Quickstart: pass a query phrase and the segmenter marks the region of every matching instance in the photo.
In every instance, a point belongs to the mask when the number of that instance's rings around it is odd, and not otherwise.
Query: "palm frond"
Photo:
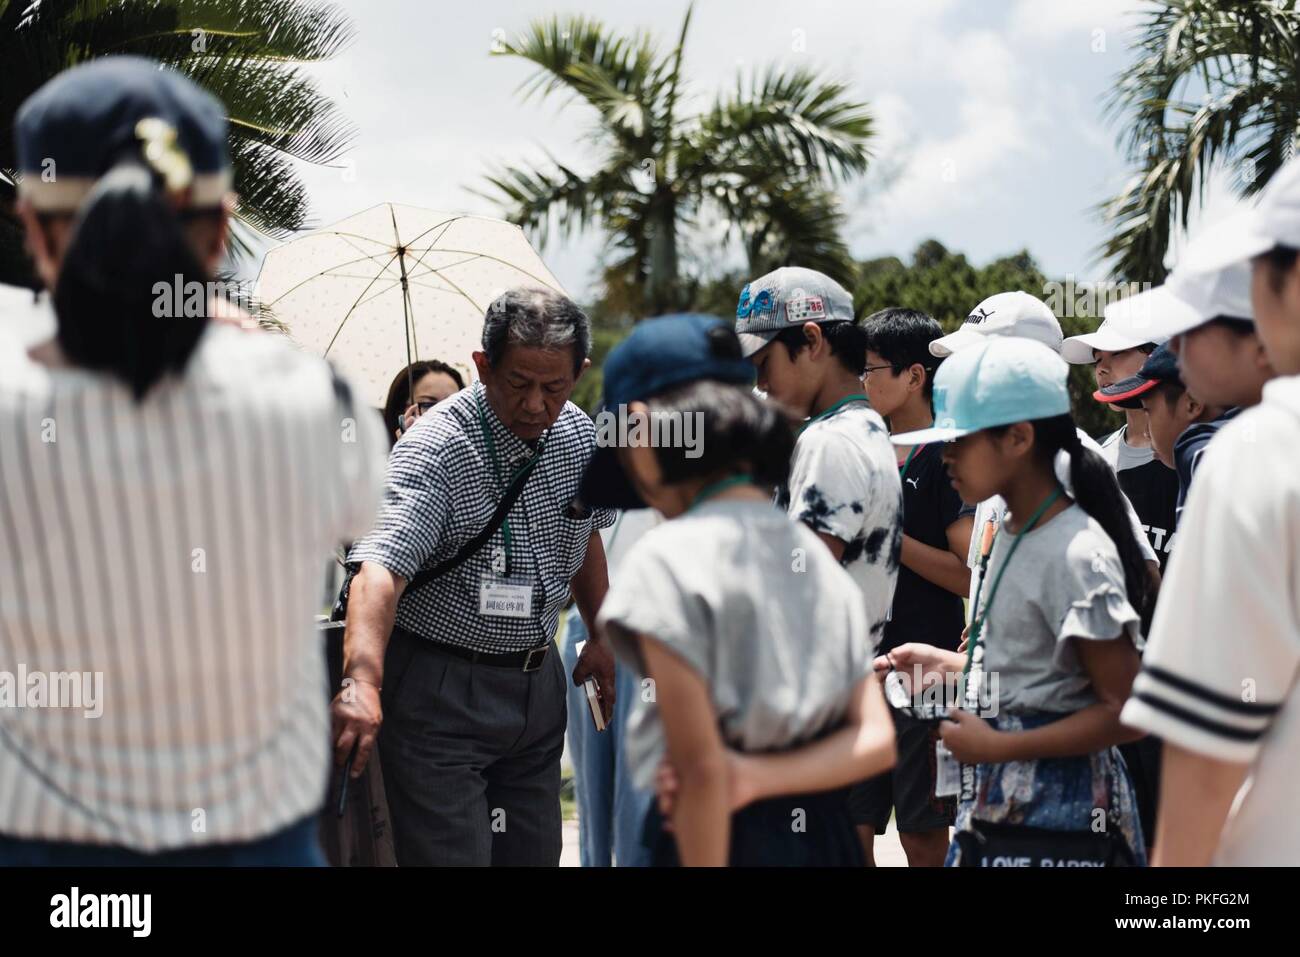
[[[739,152],[775,168],[801,167],[808,175],[842,179],[865,172],[871,154],[867,144],[874,133],[872,117],[864,104],[852,98],[846,85],[802,69],[786,72],[774,67],[747,81],[740,80],[733,95],[719,97],[710,111],[702,117],[699,138],[694,150],[696,163],[708,161],[709,156],[727,158]]]
[[[550,169],[522,166],[504,167],[484,178],[492,191],[471,190],[477,195],[494,200],[504,206],[507,218],[531,233],[539,244],[544,244],[553,225],[563,237],[601,221],[609,222],[630,194],[636,192],[627,170],[616,164],[608,165],[590,176],[583,176],[551,157]]]
[[[647,32],[619,35],[597,19],[581,16],[538,19],[513,40],[500,42],[493,55],[521,57],[539,68],[521,87],[525,98],[543,97],[565,90],[596,108],[609,129],[628,147],[647,156],[653,139],[649,127],[664,73],[655,43]]]
[[[289,158],[317,164],[331,163],[343,154],[354,136],[354,128],[317,89],[298,64],[326,59],[339,53],[354,37],[354,23],[335,4],[297,0],[42,0],[38,5],[26,0],[0,0],[0,61],[4,66],[4,82],[0,84],[0,125],[11,130],[14,115],[24,99],[60,71],[88,59],[115,54],[143,55],[185,72],[220,98],[228,110],[236,189],[241,198],[231,242],[236,256],[244,248],[243,227],[280,239],[309,224],[308,196]],[[0,171],[10,175],[16,165],[11,136],[0,136]],[[0,271],[23,268],[11,255],[0,249]],[[0,190],[0,219],[5,215],[6,198]]]
[[[1145,16],[1136,45],[1138,60],[1118,81],[1108,106],[1112,117],[1125,127],[1120,140],[1137,172],[1117,196],[1097,207],[1110,232],[1098,253],[1113,262],[1122,278],[1143,280],[1163,278],[1165,256],[1174,222],[1185,227],[1193,207],[1202,200],[1208,177],[1215,164],[1235,166],[1234,187],[1242,194],[1256,193],[1293,153],[1300,115],[1300,13],[1291,4],[1212,0],[1166,0]]]
[[[747,257],[750,275],[759,275],[781,266],[797,265],[824,272],[851,289],[855,284],[858,268],[842,236],[845,216],[834,191],[814,183],[780,177],[715,192],[714,197],[734,231],[738,232]]]
[[[233,136],[251,139],[308,163],[329,165],[345,153],[357,133],[355,128],[298,68],[285,63],[267,62],[252,56],[197,58],[183,61],[179,67],[216,96],[226,107]]]

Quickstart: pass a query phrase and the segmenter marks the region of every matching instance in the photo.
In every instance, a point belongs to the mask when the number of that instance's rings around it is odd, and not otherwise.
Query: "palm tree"
[[[1100,208],[1111,233],[1099,252],[1115,264],[1117,275],[1131,280],[1161,282],[1165,276],[1164,258],[1175,223],[1185,229],[1193,204],[1201,202],[1208,176],[1216,161],[1230,168],[1239,195],[1255,194],[1293,153],[1300,115],[1300,13],[1291,2],[1265,0],[1165,0],[1141,21],[1136,65],[1120,78],[1110,106],[1128,131],[1123,142],[1137,171],[1121,193]]]
[[[865,105],[850,98],[846,86],[803,70],[767,70],[736,82],[735,90],[717,95],[705,111],[686,115],[681,108],[685,87],[681,60],[692,13],[688,7],[676,44],[665,53],[646,32],[622,37],[597,20],[581,16],[538,20],[513,41],[501,42],[493,53],[523,58],[539,68],[523,88],[527,97],[566,92],[595,110],[599,123],[592,137],[597,169],[586,175],[552,157],[547,168],[508,167],[488,177],[489,195],[505,205],[508,217],[544,241],[551,225],[562,235],[594,224],[604,230],[615,255],[606,270],[607,286],[632,292],[629,312],[650,315],[684,305],[682,232],[687,226],[715,216],[745,248],[751,273],[792,261],[827,272],[851,285],[855,267],[840,233],[844,218],[831,186],[866,169],[873,123]]]
[[[0,282],[31,286],[33,281],[21,245],[19,226],[13,212],[16,172],[12,131],[14,115],[24,99],[58,72],[89,59],[117,53],[149,56],[184,72],[219,98],[228,109],[235,188],[240,197],[233,240],[236,252],[247,252],[257,233],[281,239],[308,225],[308,199],[291,160],[327,164],[341,156],[354,134],[351,126],[303,73],[299,64],[330,58],[349,42],[353,34],[352,22],[333,5],[299,0],[38,0],[0,0],[0,62],[5,66],[0,88]]]

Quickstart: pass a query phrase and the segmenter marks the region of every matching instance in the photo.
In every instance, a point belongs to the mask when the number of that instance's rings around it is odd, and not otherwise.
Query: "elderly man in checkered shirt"
[[[374,528],[347,556],[356,574],[351,584],[344,644],[344,686],[333,703],[336,758],[341,764],[357,745],[351,773],[359,776],[378,740],[399,865],[557,865],[561,854],[560,765],[566,719],[565,674],[552,638],[570,590],[590,631],[607,586],[606,562],[598,529],[613,523],[613,512],[571,507],[597,438],[592,420],[567,399],[589,362],[590,321],[570,299],[548,290],[520,289],[505,293],[488,308],[480,351],[473,354],[480,381],[440,403],[401,437],[389,460],[384,503]],[[509,484],[526,469],[522,493],[484,547],[422,587],[403,593],[415,574],[445,562],[488,526]],[[575,684],[595,676],[609,717],[613,703],[613,659],[601,639],[589,640],[572,676]]]

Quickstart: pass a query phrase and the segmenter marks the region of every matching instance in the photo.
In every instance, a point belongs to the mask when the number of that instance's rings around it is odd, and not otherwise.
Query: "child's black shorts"
[[[870,825],[877,834],[885,833],[892,810],[899,832],[917,832],[949,827],[955,819],[956,798],[934,798],[936,763],[934,746],[938,738],[938,722],[918,720],[891,709],[896,727],[898,759],[894,769],[853,786],[849,795],[849,812],[854,825]]]

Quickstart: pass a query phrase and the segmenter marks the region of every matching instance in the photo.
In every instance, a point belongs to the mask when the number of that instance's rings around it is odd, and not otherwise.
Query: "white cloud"
[[[1090,45],[1095,31],[1104,31],[1108,45],[1112,37],[1118,41],[1122,34],[1131,27],[1144,4],[1129,0],[1088,0],[1084,3],[1073,0],[1020,0],[1009,17],[1009,26],[1012,34],[1037,41],[1051,41],[1068,40]]]
[[[935,0],[846,4],[840,0],[714,0],[696,4],[687,48],[685,108],[700,106],[736,81],[738,58],[748,69],[772,64],[813,68],[847,80],[853,93],[867,101],[876,119],[875,162],[866,182],[842,189],[854,251],[885,248],[904,254],[920,239],[933,235],[981,260],[1005,252],[1004,242],[1053,251],[1058,265],[1068,268],[1094,244],[1096,227],[1077,213],[1097,202],[1116,171],[1114,137],[1100,122],[1099,95],[1124,62],[1125,44],[1111,33],[1105,58],[1089,54],[1088,31],[1095,26],[1114,31],[1132,2],[1079,3],[1036,0],[1005,5]],[[583,137],[593,116],[583,105],[563,109],[561,98],[521,102],[516,88],[532,71],[525,63],[487,56],[494,28],[513,33],[547,12],[517,0],[485,0],[452,12],[444,5],[409,2],[378,4],[343,0],[359,27],[356,43],[333,63],[314,68],[324,90],[360,128],[350,182],[337,170],[308,169],[304,175],[320,222],[328,222],[386,200],[433,207],[496,213],[494,205],[465,191],[492,166],[543,158],[543,146],[581,170],[595,162]],[[687,0],[648,5],[588,0],[580,8],[619,29],[648,28],[666,48],[675,40]],[[593,279],[602,236],[591,234],[548,245],[544,256],[563,283],[580,294]],[[1075,217],[1067,235],[1018,201],[1035,191],[1050,194]]]
[[[1022,81],[1018,64],[1002,37],[992,30],[981,29],[932,38],[926,58],[944,65],[928,78],[940,84],[957,121],[945,132],[935,132],[930,116],[919,114],[908,101],[895,94],[873,101],[881,120],[881,152],[886,155],[907,151],[879,205],[869,213],[879,226],[898,221],[921,221],[968,210],[986,201],[1004,170],[1019,156],[1033,150],[1033,138],[1026,121],[1029,111],[1021,101]]]

